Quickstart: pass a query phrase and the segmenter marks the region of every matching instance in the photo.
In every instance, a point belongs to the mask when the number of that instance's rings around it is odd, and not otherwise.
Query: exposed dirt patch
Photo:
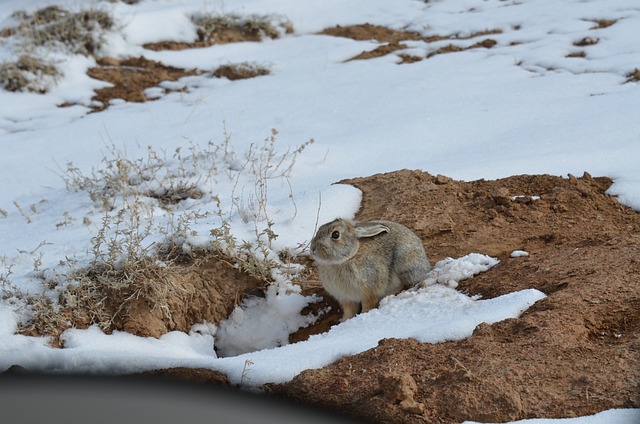
[[[150,98],[145,94],[145,90],[155,87],[166,81],[176,81],[184,77],[204,74],[219,78],[226,78],[233,80],[252,78],[269,74],[269,69],[255,64],[247,63],[229,64],[223,65],[212,71],[205,71],[172,67],[141,57],[121,61],[111,58],[104,58],[97,60],[99,66],[88,69],[88,75],[93,78],[111,83],[113,86],[96,90],[96,95],[91,99],[100,103],[93,108],[93,112],[98,112],[107,108],[111,100],[120,99],[129,102],[145,102],[156,99],[161,96]],[[174,91],[187,90],[186,87],[179,90],[163,88],[162,95]],[[67,107],[71,104],[63,104],[59,107]]]
[[[271,72],[266,68],[260,66],[247,63],[240,63],[242,64],[224,65],[220,66],[213,72],[213,76],[221,78],[226,78],[230,80],[247,79],[267,75]]]
[[[139,375],[150,377],[161,378],[173,380],[177,379],[180,380],[187,380],[193,382],[204,383],[208,383],[220,385],[228,385],[229,383],[226,375],[213,370],[201,369],[193,369],[178,367],[174,368],[158,370],[154,370],[142,373]]]
[[[625,82],[640,82],[640,68],[637,68],[635,69],[627,75],[627,81]]]
[[[480,48],[484,48],[488,49],[493,47],[498,43],[495,39],[488,38],[481,41],[466,47],[461,47],[454,44],[450,44],[446,46],[437,49],[427,54],[427,58],[430,58],[436,55],[441,54],[452,53],[464,51],[472,49]]]
[[[254,33],[246,33],[240,28],[231,28],[215,32],[208,35],[200,30],[198,33],[198,40],[191,42],[184,42],[166,41],[144,44],[143,47],[149,50],[158,51],[162,51],[166,50],[173,51],[177,51],[196,48],[202,48],[209,47],[213,45],[252,41],[256,42],[261,40],[260,34]]]
[[[581,51],[578,51],[572,52],[566,55],[566,57],[571,58],[585,58],[587,55],[585,51],[579,50]]]
[[[407,45],[400,43],[394,42],[392,43],[386,44],[378,47],[373,50],[369,51],[364,51],[348,60],[363,60],[372,59],[385,56],[399,50],[407,49]]]
[[[462,283],[458,289],[487,298],[526,288],[536,288],[549,295],[518,319],[511,319],[490,326],[481,324],[467,340],[432,345],[410,340],[383,340],[377,348],[343,359],[322,369],[305,371],[288,384],[272,387],[273,391],[301,401],[377,422],[459,422],[466,420],[497,422],[536,417],[572,417],[617,407],[640,407],[640,215],[603,193],[611,183],[607,178],[535,176],[516,176],[495,181],[462,182],[415,171],[401,171],[344,181],[363,190],[364,199],[359,219],[383,218],[400,221],[419,233],[433,262],[448,256],[457,257],[475,251],[497,256],[502,262],[491,270]],[[529,257],[510,258],[510,252],[521,248],[531,253]]]
[[[164,81],[175,81],[183,77],[197,74],[196,70],[187,70],[171,67],[141,57],[120,61],[110,58],[98,59],[98,67],[88,69],[88,76],[111,83],[114,87],[108,87],[97,90],[95,95],[92,99],[100,102],[102,106],[95,107],[93,111],[100,111],[106,109],[111,99],[122,99],[128,102],[144,102],[149,100],[143,90],[156,86]]]
[[[207,15],[191,17],[197,28],[198,39],[192,43],[167,41],[144,44],[145,48],[156,51],[165,50],[178,50],[208,47],[214,45],[251,41],[256,42],[260,41],[266,37],[272,39],[279,38],[281,31],[288,34],[294,31],[293,26],[288,20],[276,19],[272,16],[252,16],[244,17],[231,14],[229,15]]]
[[[211,254],[205,257],[177,261],[164,268],[151,267],[136,272],[135,282],[119,288],[115,285],[107,287],[103,281],[90,273],[82,277],[86,280],[61,294],[59,300],[60,307],[54,320],[48,315],[34,317],[20,333],[34,336],[43,335],[52,336],[52,346],[61,347],[63,344],[59,337],[62,332],[70,327],[85,328],[98,323],[106,333],[116,330],[123,331],[143,337],[158,337],[175,330],[188,333],[194,325],[206,322],[217,325],[228,316],[247,294],[261,293],[268,283],[255,278],[235,268],[225,258]],[[93,300],[88,307],[88,299]]]
[[[585,47],[594,45],[598,43],[600,39],[593,37],[586,37],[574,42],[573,45],[579,47]]]
[[[148,43],[141,46],[148,50],[159,51],[168,50],[175,51],[191,49],[199,49],[219,44],[240,43],[246,41],[261,41],[260,35],[255,33],[246,33],[237,28],[230,28],[230,29],[213,33],[209,36],[200,30],[198,33],[198,39],[192,43],[177,41],[162,41],[155,43]]]
[[[599,20],[594,20],[595,26],[591,29],[602,29],[611,26],[617,22],[617,20],[615,19],[597,19]]]
[[[422,41],[428,43],[446,40],[466,40],[493,34],[500,34],[501,30],[491,30],[479,32],[463,37],[456,35],[442,36],[438,35],[425,37],[415,32],[395,30],[386,27],[368,24],[363,24],[347,26],[337,26],[323,30],[320,34],[349,38],[360,41],[373,40],[385,44],[371,51],[365,51],[348,60],[360,60],[381,57],[409,47],[401,41]],[[453,44],[441,47],[432,51],[425,56],[429,58],[439,54],[455,52],[478,48],[490,48],[496,45],[497,41],[489,38],[465,47]],[[402,63],[414,63],[425,58],[413,55],[401,55]]]

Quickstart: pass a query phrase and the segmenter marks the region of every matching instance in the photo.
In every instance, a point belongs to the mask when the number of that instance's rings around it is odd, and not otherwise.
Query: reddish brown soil
[[[359,219],[392,219],[408,225],[420,235],[433,261],[478,252],[494,255],[502,262],[491,270],[461,284],[459,290],[489,298],[522,289],[534,287],[549,295],[518,319],[511,319],[490,326],[481,324],[467,340],[432,345],[410,340],[383,340],[378,347],[355,356],[344,358],[322,369],[305,371],[288,383],[271,389],[297,400],[376,422],[416,422],[452,423],[470,420],[497,422],[536,417],[572,417],[616,407],[640,407],[640,215],[603,193],[611,183],[607,178],[535,176],[516,176],[495,181],[461,182],[416,171],[403,171],[347,181],[365,192]],[[530,257],[511,258],[508,254],[517,248],[529,251]]]
[[[491,30],[475,33],[468,36],[462,37],[455,35],[442,36],[438,35],[425,37],[415,32],[394,30],[381,26],[366,24],[358,24],[360,25],[342,26],[337,26],[323,30],[320,34],[348,38],[361,41],[373,40],[384,44],[371,51],[365,51],[348,60],[358,60],[371,59],[387,55],[399,50],[406,49],[407,45],[402,43],[402,41],[414,41],[419,40],[428,43],[445,40],[466,40],[493,34],[500,34],[501,30]],[[439,54],[457,52],[477,48],[490,48],[498,44],[495,40],[487,38],[470,46],[463,47],[455,44],[450,44],[437,49],[429,53],[426,58],[429,58]],[[424,59],[423,57],[415,56],[410,56],[399,54],[402,60],[401,63],[413,63]]]
[[[183,77],[196,74],[195,70],[187,70],[166,66],[160,63],[139,57],[120,61],[110,58],[103,58],[98,61],[98,67],[89,69],[88,73],[90,77],[111,83],[113,86],[97,90],[93,99],[102,104],[93,110],[97,112],[106,109],[111,99],[122,99],[128,102],[145,102],[149,100],[144,94],[144,90],[156,86],[164,81],[175,81]]]
[[[238,270],[220,258],[212,257],[194,265],[190,264],[184,267],[177,265],[173,266],[173,271],[168,277],[172,286],[176,288],[168,297],[167,312],[158,307],[145,296],[141,296],[132,301],[123,312],[115,317],[113,328],[142,336],[158,337],[173,330],[189,332],[193,325],[204,322],[217,324],[229,315],[247,293],[254,292],[265,284]]]
[[[146,89],[157,86],[164,81],[175,81],[185,77],[200,74],[209,74],[217,78],[226,78],[230,80],[246,79],[269,74],[269,69],[244,63],[223,65],[210,72],[177,68],[164,65],[162,63],[139,57],[121,61],[111,58],[102,58],[97,61],[99,66],[89,69],[87,73],[90,77],[111,83],[113,86],[96,90],[96,95],[91,99],[100,103],[93,108],[93,112],[99,112],[109,107],[110,101],[114,99],[119,99],[129,102],[145,102],[151,100],[143,93]],[[164,89],[165,94],[174,90]],[[70,106],[70,104],[64,104],[60,106]]]
[[[121,99],[128,102],[145,102],[151,100],[145,96],[144,91],[149,88],[158,86],[162,81],[175,81],[186,76],[209,73],[215,77],[223,77],[232,80],[251,78],[268,74],[268,69],[240,64],[224,65],[209,72],[171,67],[142,57],[119,60],[112,58],[97,58],[98,67],[90,68],[87,75],[114,85],[97,90],[93,99],[98,105],[93,107],[93,112],[98,112],[108,108],[112,99]],[[411,40],[421,40],[428,43],[444,40],[452,40],[451,44],[441,47],[429,53],[426,58],[440,54],[457,52],[477,48],[491,48],[497,43],[494,39],[486,38],[470,46],[463,47],[455,44],[456,40],[472,39],[501,32],[497,30],[484,31],[461,38],[455,35],[424,37],[414,32],[393,30],[385,27],[367,24],[360,25],[339,26],[323,30],[320,34],[349,38],[357,40],[374,40],[384,44],[371,51],[365,51],[348,60],[357,60],[378,58],[408,47],[400,41]],[[179,50],[206,47],[211,45],[250,41],[260,41],[263,36],[259,33],[246,31],[241,28],[230,28],[218,31],[206,36],[202,33],[199,40],[193,43],[186,43],[170,41],[148,44],[143,47],[152,50]],[[419,56],[400,54],[401,63],[412,63],[425,59]],[[68,102],[61,105],[61,107],[72,106]]]

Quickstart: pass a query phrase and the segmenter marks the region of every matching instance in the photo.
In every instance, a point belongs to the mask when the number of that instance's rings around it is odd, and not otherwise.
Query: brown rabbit
[[[321,282],[326,290],[339,301],[343,311],[342,322],[357,314],[361,303],[361,312],[366,312],[376,307],[381,299],[390,294],[394,294],[423,280],[431,268],[430,264],[421,241],[411,230],[401,224],[384,220],[361,222],[339,219],[320,226],[311,243],[311,255],[318,267]]]

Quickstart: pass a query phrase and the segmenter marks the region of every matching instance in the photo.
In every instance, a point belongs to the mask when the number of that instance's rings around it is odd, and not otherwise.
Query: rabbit
[[[318,268],[320,279],[326,291],[340,303],[343,313],[341,323],[357,315],[360,306],[363,313],[377,307],[382,298],[391,294],[395,294],[425,279],[431,267],[420,238],[408,228],[396,222],[381,220],[360,222],[342,219],[338,219],[320,226],[311,242],[310,253]]]

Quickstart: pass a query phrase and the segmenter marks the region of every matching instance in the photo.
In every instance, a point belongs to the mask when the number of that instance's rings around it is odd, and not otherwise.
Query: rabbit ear
[[[374,223],[362,222],[356,224],[355,230],[355,234],[357,238],[361,238],[372,237],[384,232],[388,232],[390,231],[388,227],[384,225],[379,223]]]

